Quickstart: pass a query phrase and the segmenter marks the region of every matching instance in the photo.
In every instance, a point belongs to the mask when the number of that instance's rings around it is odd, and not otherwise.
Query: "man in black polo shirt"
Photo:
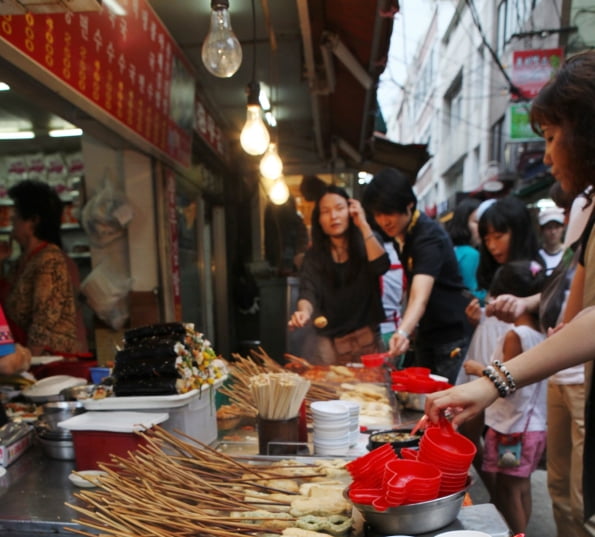
[[[388,168],[376,174],[363,193],[363,206],[385,233],[393,239],[407,276],[408,285],[406,306],[399,328],[391,338],[389,348],[391,355],[398,356],[408,351],[411,337],[415,334],[415,365],[431,368],[432,372],[446,377],[454,384],[468,345],[465,309],[468,301],[463,292],[464,288],[451,240],[441,225],[416,209],[417,199],[406,176],[397,170]]]

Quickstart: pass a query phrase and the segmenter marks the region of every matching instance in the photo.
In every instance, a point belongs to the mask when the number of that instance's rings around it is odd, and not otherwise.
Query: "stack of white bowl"
[[[341,401],[335,400],[330,401],[318,401],[310,404],[313,420],[313,441],[315,454],[320,455],[339,456],[346,455],[351,444],[351,417],[349,407]]]
[[[355,401],[341,400],[340,403],[348,407],[350,414],[350,446],[355,446],[359,439],[360,435],[359,418],[360,408],[360,404]]]

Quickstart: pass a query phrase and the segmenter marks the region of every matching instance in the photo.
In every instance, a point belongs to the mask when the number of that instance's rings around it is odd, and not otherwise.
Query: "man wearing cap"
[[[542,239],[542,247],[539,252],[546,264],[546,275],[550,275],[555,268],[559,263],[563,254],[563,237],[565,222],[565,217],[563,209],[556,207],[549,207],[541,210],[538,217]]]

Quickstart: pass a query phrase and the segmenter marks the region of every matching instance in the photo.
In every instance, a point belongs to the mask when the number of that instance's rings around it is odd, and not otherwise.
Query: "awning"
[[[407,175],[410,179],[412,183],[414,183],[420,170],[423,166],[431,157],[427,150],[427,144],[411,144],[405,145],[393,142],[385,138],[374,136],[369,145],[369,153],[360,167],[370,173],[374,174],[386,167],[392,167],[398,169]]]

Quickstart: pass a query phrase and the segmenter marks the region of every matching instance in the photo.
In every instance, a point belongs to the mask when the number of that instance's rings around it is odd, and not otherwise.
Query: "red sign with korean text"
[[[176,181],[174,172],[170,169],[166,169],[165,174],[165,189],[167,200],[167,210],[169,233],[170,257],[170,262],[173,301],[175,320],[180,322],[182,319],[181,288],[181,282],[179,252],[178,215],[176,204]]]
[[[555,72],[560,66],[564,57],[562,48],[556,48],[552,49],[531,50],[513,51],[513,62],[511,79],[513,83],[521,92],[522,96],[527,99],[531,99],[536,96],[541,89],[551,78]],[[513,100],[519,99],[519,95],[512,94]]]
[[[221,129],[216,123],[214,119],[209,113],[204,105],[197,96],[195,103],[195,109],[194,130],[207,144],[215,153],[225,159],[227,158],[227,154],[225,146],[223,134]]]
[[[184,166],[190,166],[192,132],[194,117],[194,78],[189,64],[159,19],[146,0],[118,0],[127,14],[116,15],[105,7],[100,11],[84,13],[7,15],[0,18],[0,37],[114,118],[131,129],[165,154]]]

